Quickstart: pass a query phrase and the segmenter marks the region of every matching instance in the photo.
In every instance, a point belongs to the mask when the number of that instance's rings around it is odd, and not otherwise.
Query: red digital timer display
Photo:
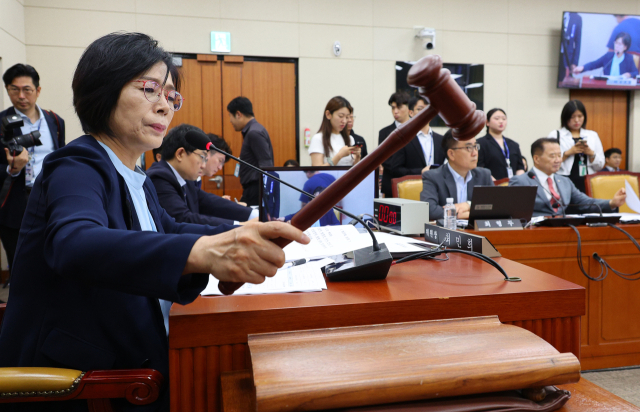
[[[387,226],[394,225],[399,225],[401,221],[401,208],[397,206],[391,205],[380,204],[376,204],[375,213],[377,219],[380,224]]]

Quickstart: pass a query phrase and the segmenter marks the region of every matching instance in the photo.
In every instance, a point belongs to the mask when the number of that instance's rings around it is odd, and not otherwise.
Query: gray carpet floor
[[[635,405],[640,407],[640,366],[627,369],[623,368],[611,370],[593,371],[582,371],[582,377]]]

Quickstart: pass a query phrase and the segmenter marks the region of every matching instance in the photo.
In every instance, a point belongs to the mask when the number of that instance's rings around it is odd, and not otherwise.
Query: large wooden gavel
[[[291,221],[293,226],[304,231],[317,221],[381,164],[398,150],[410,142],[422,128],[426,125],[439,113],[446,125],[452,129],[453,136],[459,140],[468,140],[476,136],[486,124],[483,112],[476,109],[476,105],[470,101],[453,79],[448,70],[442,68],[441,56],[432,55],[423,58],[412,67],[407,78],[408,84],[419,88],[419,93],[430,103],[429,107],[392,132],[382,144],[321,193],[295,215]],[[219,288],[222,293],[227,295],[231,294],[240,287],[243,283],[219,282]],[[279,238],[272,241],[283,248],[292,241]]]

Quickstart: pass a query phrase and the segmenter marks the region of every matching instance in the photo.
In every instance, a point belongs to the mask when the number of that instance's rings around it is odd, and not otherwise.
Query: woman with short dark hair
[[[614,51],[607,52],[603,56],[596,60],[574,68],[572,72],[577,74],[586,71],[594,70],[602,66],[604,75],[609,76],[621,76],[627,78],[631,77],[635,78],[638,74],[638,69],[631,54],[627,52],[631,44],[631,39],[630,35],[624,32],[620,32],[615,38],[614,45]]]
[[[10,295],[0,334],[0,367],[19,366],[57,367],[83,371],[109,369],[153,368],[165,377],[159,400],[144,410],[168,409],[168,331],[163,320],[163,311],[168,315],[168,305],[161,306],[164,301],[188,304],[207,286],[210,274],[222,281],[261,283],[284,263],[284,252],[268,239],[282,237],[307,243],[307,237],[292,226],[274,222],[239,227],[178,224],[161,208],[153,185],[136,164],[136,160],[146,151],[160,146],[175,111],[180,109],[184,98],[179,94],[180,78],[170,56],[149,36],[137,33],[114,33],[94,41],[83,53],[73,79],[73,102],[86,134],[45,158],[42,172],[36,180],[24,218],[19,239]],[[56,405],[26,403],[13,405],[16,410],[52,410],[58,407],[66,411],[87,410],[87,404],[81,401]],[[120,405],[125,410],[137,409],[129,403]]]
[[[487,134],[476,141],[482,147],[478,154],[478,166],[489,169],[494,180],[506,178],[510,178],[515,175],[523,174],[525,170],[520,149],[518,143],[513,140],[508,138],[503,135],[507,125],[507,117],[505,111],[499,108],[495,108],[487,111]]]
[[[602,144],[597,133],[586,129],[587,123],[587,113],[584,104],[578,100],[571,100],[564,105],[561,115],[561,128],[550,132],[548,137],[557,139],[561,147],[562,155],[562,163],[557,173],[569,177],[579,191],[585,192],[585,175],[595,173],[604,167],[604,154]]]

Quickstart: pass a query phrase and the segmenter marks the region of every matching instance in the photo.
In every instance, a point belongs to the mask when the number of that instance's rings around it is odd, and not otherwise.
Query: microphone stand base
[[[355,281],[378,280],[385,279],[390,269],[393,258],[390,253],[385,244],[380,244],[380,251],[373,251],[373,247],[369,247],[361,249],[355,250],[352,258],[340,255],[334,264],[332,263],[324,267],[324,272],[328,280],[333,281]]]

